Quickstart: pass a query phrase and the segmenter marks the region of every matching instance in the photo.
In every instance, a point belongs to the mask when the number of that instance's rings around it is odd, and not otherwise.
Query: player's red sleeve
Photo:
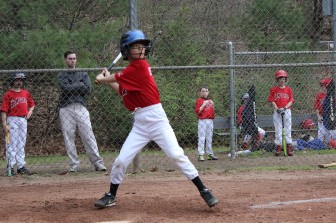
[[[194,109],[197,116],[198,116],[200,111],[200,107],[202,106],[203,102],[204,101],[200,98],[196,101],[195,105],[195,109]]]
[[[320,94],[317,94],[315,98],[314,105],[314,109],[319,109],[320,99]]]
[[[27,90],[28,98],[27,96],[28,101],[27,99],[28,108],[30,108],[36,105],[35,104],[35,103],[31,96],[31,95]]]
[[[237,112],[237,123],[238,125],[242,124],[242,115],[244,108],[243,104],[242,107],[241,105]]]
[[[294,103],[295,100],[294,99],[293,92],[291,88],[289,88],[289,101],[293,103]]]
[[[136,60],[129,64],[125,69],[120,72],[114,74],[116,79],[119,84],[122,84],[123,88],[129,91],[140,91],[146,84],[151,76],[150,68],[148,64],[145,60]]]

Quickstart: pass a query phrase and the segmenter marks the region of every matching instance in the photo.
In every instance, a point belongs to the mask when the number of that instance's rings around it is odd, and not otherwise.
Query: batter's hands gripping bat
[[[281,113],[282,125],[282,147],[284,151],[284,156],[287,156],[287,146],[285,133],[284,122],[284,112]]]
[[[109,72],[119,60],[122,56],[121,51],[116,58],[115,58],[111,64],[107,69]],[[95,80],[94,83],[98,85],[101,83],[97,80]],[[105,74],[104,75],[105,77]]]
[[[10,141],[10,137],[9,126],[7,123],[6,128],[5,140],[6,142],[6,154],[7,170],[7,176],[12,176],[10,161],[9,147]]]

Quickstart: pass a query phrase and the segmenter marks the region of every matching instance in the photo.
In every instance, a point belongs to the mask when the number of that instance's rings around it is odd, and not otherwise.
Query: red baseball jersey
[[[195,104],[195,109],[196,115],[198,119],[214,119],[215,114],[215,110],[213,101],[210,99],[198,98],[198,99]],[[209,102],[204,108],[201,113],[199,113],[200,109],[200,108],[205,100],[209,100]]]
[[[30,94],[27,90],[22,89],[18,92],[14,91],[15,90],[10,90],[5,94],[0,110],[7,113],[8,116],[27,116],[28,114],[28,109],[34,106],[35,104]]]
[[[275,102],[278,108],[283,108],[290,102],[294,103],[294,99],[292,90],[290,87],[286,86],[283,88],[277,87],[279,86],[275,86],[270,88],[270,93],[268,99],[269,102]]]
[[[242,124],[242,118],[244,117],[242,117],[245,106],[246,105],[241,105],[238,110],[237,113],[237,124],[240,125]]]
[[[321,92],[317,94],[315,100],[314,105],[314,109],[318,109],[319,110],[319,114],[323,115],[322,114],[322,108],[323,102],[326,96],[326,93],[322,92]]]
[[[119,84],[119,93],[122,97],[125,106],[128,110],[133,111],[137,108],[141,108],[160,103],[160,95],[149,65],[145,59],[141,60],[137,60],[133,61],[123,70],[115,74],[115,78]]]

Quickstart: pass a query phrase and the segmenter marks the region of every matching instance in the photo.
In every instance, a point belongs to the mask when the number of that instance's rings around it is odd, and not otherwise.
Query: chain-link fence
[[[275,70],[285,69],[288,74],[288,85],[292,88],[295,101],[292,107],[293,140],[302,138],[302,134],[308,134],[317,139],[317,119],[314,106],[315,96],[320,91],[319,80],[333,76],[332,19],[322,15],[322,0],[300,1],[255,0],[251,1],[144,1],[133,1],[139,21],[137,25],[154,41],[154,50],[149,59],[160,93],[162,103],[181,146],[199,169],[220,168],[230,168],[235,166],[294,165],[306,165],[332,161],[335,157],[333,150],[327,149],[320,150],[306,149],[295,151],[295,155],[287,159],[276,157],[264,147],[247,156],[239,156],[231,162],[228,152],[241,148],[243,137],[237,130],[236,113],[241,103],[242,95],[253,87],[255,94],[255,108],[258,124],[265,122],[264,128],[268,134],[261,142],[274,146],[273,110],[267,100],[271,86],[276,85]],[[59,73],[67,71],[63,55],[66,50],[75,50],[77,57],[77,71],[88,73],[92,83],[99,71],[110,63],[119,52],[118,44],[121,34],[129,29],[129,11],[135,9],[129,7],[128,2],[121,1],[5,1],[1,4],[0,31],[0,45],[1,93],[2,97],[10,89],[12,81],[11,75],[18,72],[24,72],[26,76],[24,87],[30,92],[35,104],[35,108],[28,122],[27,142],[25,147],[27,166],[39,172],[61,171],[69,169],[69,159],[65,147],[59,115],[61,90],[59,83]],[[132,126],[132,115],[124,107],[120,98],[109,86],[92,84],[92,93],[87,96],[90,119],[100,154],[108,168],[117,155]],[[215,107],[215,117],[234,118],[234,127],[215,130],[212,144],[214,152],[219,161],[197,162],[198,128],[198,121],[194,110],[200,86],[207,85]],[[150,143],[143,152],[142,163],[147,170],[158,167],[164,170],[172,170],[171,164],[159,150],[155,143]],[[76,145],[81,169],[92,169],[81,138],[77,134]],[[301,117],[312,117],[316,126],[306,131],[300,127]],[[233,61],[229,62],[230,51],[226,45],[230,40],[233,44]],[[122,69],[128,63],[119,61],[114,71]],[[0,167],[6,167],[4,158]],[[230,137],[238,144],[232,144]],[[3,130],[0,137],[5,139]],[[77,133],[83,128],[78,126]],[[1,150],[5,153],[5,144]],[[219,134],[225,132],[232,135]]]

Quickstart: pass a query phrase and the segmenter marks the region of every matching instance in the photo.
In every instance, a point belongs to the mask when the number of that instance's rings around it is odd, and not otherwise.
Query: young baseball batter
[[[291,131],[292,126],[291,111],[292,104],[294,103],[294,99],[292,89],[288,86],[285,85],[287,81],[288,75],[286,71],[282,70],[278,70],[275,74],[276,82],[277,80],[278,85],[270,88],[270,92],[268,97],[268,101],[271,102],[274,109],[273,118],[275,129],[275,143],[276,147],[275,152],[275,156],[279,156],[282,150],[282,114],[284,119],[284,124],[285,134],[287,146],[287,154],[292,157],[293,153]]]
[[[322,106],[325,99],[326,98],[327,88],[330,84],[332,82],[332,78],[325,78],[321,80],[320,79],[320,83],[321,91],[320,92],[316,94],[315,102],[314,103],[314,107],[318,120],[318,139],[319,139],[327,144],[329,144],[329,142],[332,138],[336,138],[336,130],[329,130],[324,126],[323,121],[323,116],[322,112],[323,108]]]
[[[242,103],[237,112],[237,124],[240,129],[244,132],[247,130],[242,129],[243,123],[243,113],[249,98],[250,98],[248,93],[247,92],[243,94],[241,98]],[[257,145],[251,145],[255,148],[250,148],[250,144],[252,140],[252,136],[249,134],[244,134],[243,142],[241,146],[241,149],[244,150],[252,150],[256,149]],[[258,128],[258,134],[257,141],[255,142],[259,142],[264,138],[266,133],[265,130],[259,127]]]
[[[150,52],[152,44],[151,40],[146,37],[142,31],[138,30],[131,30],[122,35],[120,42],[120,50],[124,59],[129,61],[129,65],[125,69],[118,73],[111,75],[106,68],[96,77],[97,81],[107,83],[116,91],[121,95],[125,106],[129,111],[134,112],[134,124],[116,159],[113,163],[110,178],[110,190],[100,199],[95,202],[95,207],[103,208],[115,205],[116,194],[119,185],[124,178],[127,167],[137,154],[151,141],[156,142],[169,158],[170,157],[189,180],[193,182],[199,190],[202,197],[209,207],[216,205],[218,201],[211,191],[204,186],[195,167],[184,153],[183,149],[179,146],[174,132],[169,122],[165,112],[160,102],[160,95],[149,65],[146,60],[146,56]]]
[[[206,143],[206,152],[208,160],[219,160],[214,154],[212,148],[213,125],[213,121],[215,114],[214,102],[209,97],[209,92],[208,87],[202,86],[199,91],[199,97],[195,104],[195,112],[198,119],[198,161],[204,161],[204,153],[205,155],[204,149],[205,141]]]
[[[9,144],[6,144],[7,156],[9,156],[11,172],[12,175],[16,175],[14,169],[14,165],[17,164],[17,173],[30,175],[31,173],[25,166],[25,148],[27,133],[27,121],[31,116],[33,112],[35,104],[30,94],[27,90],[21,88],[25,79],[25,73],[17,73],[13,75],[11,82],[11,88],[4,96],[0,111],[1,111],[2,115],[2,121],[3,129],[5,134],[9,132],[10,137]]]

